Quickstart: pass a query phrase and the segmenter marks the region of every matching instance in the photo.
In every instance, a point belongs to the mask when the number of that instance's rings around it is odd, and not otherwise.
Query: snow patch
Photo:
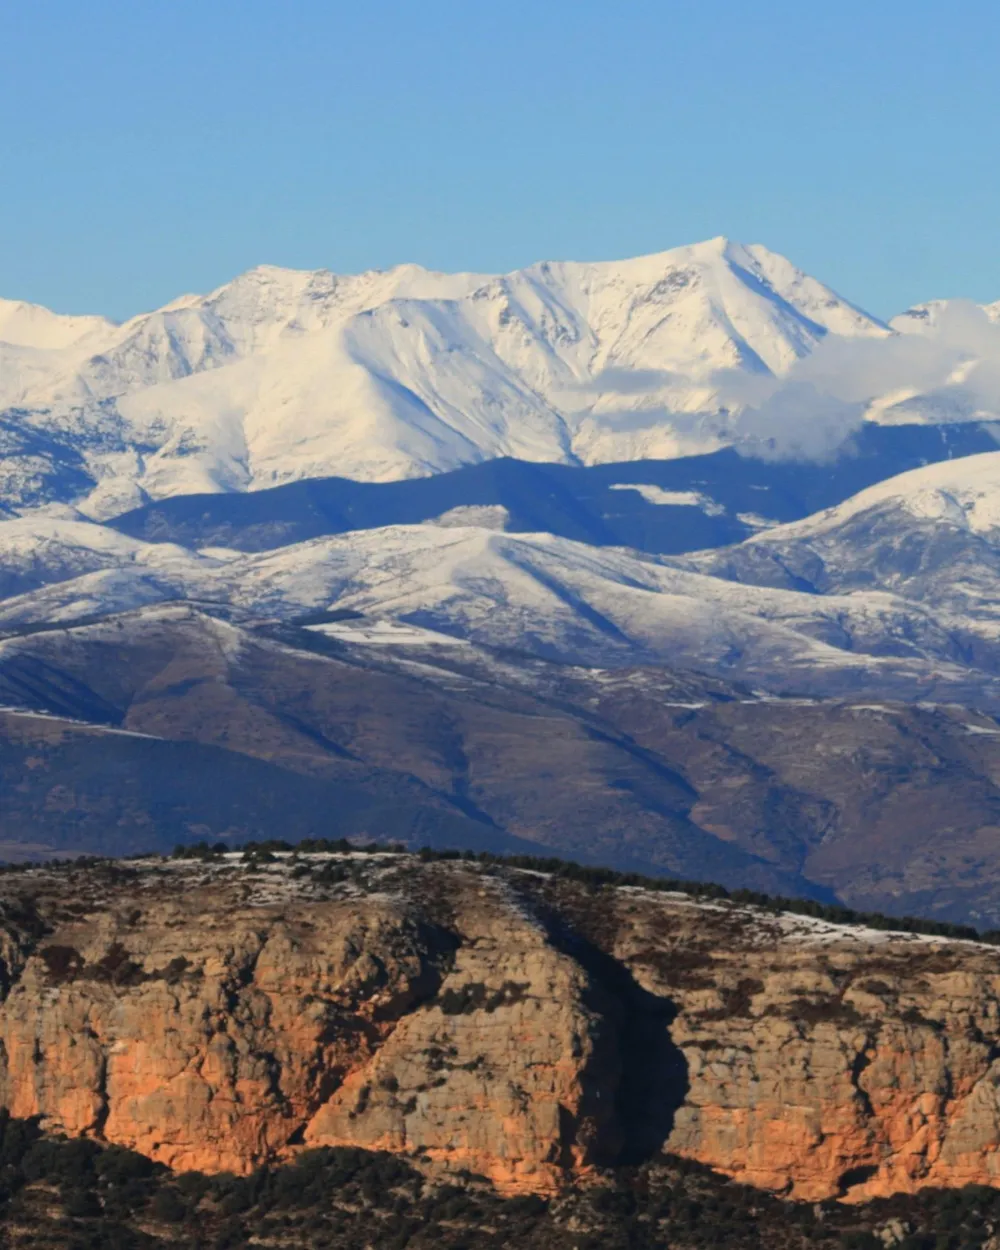
[[[750,512],[741,512],[736,515],[738,520],[749,528],[755,531],[765,530],[774,528],[780,523],[756,513]]]
[[[623,483],[610,485],[609,489],[619,491],[629,490],[637,492],[645,502],[655,505],[681,506],[696,507],[711,516],[725,515],[726,511],[725,507],[701,492],[690,490],[667,490],[656,485],[646,484]]]
[[[386,621],[361,624],[350,621],[307,626],[308,631],[359,645],[372,646],[468,646],[467,641],[428,629]]]
[[[466,505],[453,508],[428,521],[429,524],[444,528],[454,528],[471,526],[496,531],[506,531],[510,520],[509,511],[503,505]]]

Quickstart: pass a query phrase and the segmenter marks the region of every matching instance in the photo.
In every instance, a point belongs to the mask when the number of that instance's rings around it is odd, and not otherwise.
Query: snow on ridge
[[[92,347],[100,339],[113,333],[117,324],[98,315],[69,315],[56,313],[40,305],[0,298],[0,342],[16,347],[54,351],[83,346]]]
[[[942,316],[957,306],[967,302],[947,299],[935,299],[915,305],[892,318],[888,323],[890,328],[898,333],[909,334],[926,333],[935,327]],[[981,310],[992,323],[1000,323],[1000,300],[992,303],[972,306]]]
[[[930,464],[884,480],[859,492],[840,504],[800,520],[788,523],[746,541],[751,544],[819,537],[833,531],[854,517],[877,507],[897,507],[916,520],[946,522],[980,535],[1000,532],[1000,454],[998,450]]]
[[[344,621],[308,626],[307,630],[345,642],[365,646],[465,647],[469,645],[466,640],[426,628],[402,624],[389,620],[346,620]]]
[[[160,570],[181,569],[214,569],[221,561],[207,554],[196,553],[173,542],[151,543],[129,537],[116,530],[87,520],[29,515],[0,522],[0,585],[19,574],[36,575],[41,584],[48,584],[62,577],[104,569],[118,569],[134,564]]]
[[[55,713],[8,705],[0,705],[0,716],[11,716],[43,721],[47,721],[68,725],[89,733],[106,735],[130,737],[151,740],[164,740],[157,735],[88,721],[60,713]]]
[[[622,548],[597,548],[558,536],[423,524],[326,536],[273,551],[214,561],[183,552],[154,566],[149,556],[82,574],[0,601],[0,627],[8,631],[38,623],[71,627],[75,620],[140,610],[191,612],[201,605],[236,622],[213,625],[239,644],[241,622],[292,620],[331,610],[361,613],[362,623],[337,623],[328,631],[367,645],[417,644],[392,630],[425,630],[490,648],[513,649],[551,659],[609,669],[663,663],[766,684],[776,679],[806,694],[882,680],[933,692],[970,679],[966,671],[947,659],[951,630],[921,606],[886,591],[821,596],[727,580],[677,566],[675,562]],[[880,655],[886,638],[907,638],[908,653]]]
[[[644,895],[649,901],[670,907],[681,907],[739,917],[769,937],[777,933],[783,941],[814,944],[848,943],[852,945],[879,946],[890,944],[939,947],[957,944],[978,946],[995,952],[996,946],[974,939],[914,932],[908,929],[876,928],[859,923],[833,921],[788,910],[774,911],[757,905],[692,896],[678,891],[656,891],[640,886],[620,886],[623,892]]]
[[[497,531],[505,531],[509,525],[510,517],[508,509],[502,505],[461,505],[448,510],[425,523],[442,528],[473,527]]]
[[[68,319],[37,311],[60,329],[3,343],[0,410],[16,408],[27,430],[56,428],[81,454],[97,485],[84,499],[76,485],[52,493],[100,520],[143,500],[182,493],[255,489],[298,478],[334,474],[375,481],[426,475],[498,456],[568,463],[676,455],[723,445],[714,375],[720,370],[783,371],[829,333],[878,337],[885,327],[765,248],[720,239],[621,262],[543,262],[502,276],[436,273],[411,264],[351,276],[259,266],[204,296],[185,296],[117,326],[100,318]],[[18,491],[17,460],[8,462],[11,496]]]

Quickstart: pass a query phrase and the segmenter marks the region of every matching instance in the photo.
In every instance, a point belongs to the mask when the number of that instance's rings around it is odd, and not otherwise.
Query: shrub
[[[163,1188],[158,1191],[150,1206],[150,1213],[154,1219],[170,1223],[178,1223],[183,1221],[188,1217],[189,1207],[180,1194],[174,1188]]]

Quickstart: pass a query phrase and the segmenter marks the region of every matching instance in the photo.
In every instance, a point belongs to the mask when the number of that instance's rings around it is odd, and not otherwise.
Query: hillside
[[[75,523],[0,521],[0,548],[8,546],[11,587],[44,583],[0,601],[0,629],[11,634],[180,602],[254,628],[266,623],[312,621],[352,614],[429,629],[440,637],[567,664],[609,668],[661,664],[743,683],[770,694],[849,697],[866,693],[882,699],[965,703],[989,710],[1000,707],[997,640],[990,612],[964,613],[878,588],[817,596],[810,585],[759,586],[702,570],[698,561],[663,558],[619,548],[600,548],[547,534],[516,534],[468,524],[397,526],[333,535],[250,555],[214,548],[196,552],[168,544],[145,544],[119,536],[109,544],[105,527]]]
[[[21,709],[0,711],[5,858],[169,850],[178,842],[344,836],[394,837],[407,844],[560,854],[590,863],[847,902],[856,906],[1000,927],[1000,868],[994,831],[1000,824],[1000,733],[991,717],[964,707],[773,697],[702,675],[659,667],[593,671],[460,644],[423,631],[352,619],[317,628],[279,626],[253,632],[176,606],[64,629],[45,629],[0,643],[0,704]]]
[[[493,526],[513,532],[546,532],[599,546],[625,546],[644,551],[673,554],[731,544],[773,524],[794,521],[841,502],[869,486],[927,464],[996,450],[995,425],[984,422],[893,426],[867,422],[854,433],[848,454],[814,462],[756,458],[727,449],[712,454],[584,466],[544,464],[501,458],[428,477],[385,483],[359,482],[344,478],[308,479],[257,491],[172,496],[108,520],[110,526],[129,536],[157,543],[172,542],[194,549],[220,547],[247,552],[267,550],[326,535],[432,521],[442,525],[488,515]]]
[[[732,579],[763,585],[795,586],[823,594],[875,589],[890,590],[935,607],[991,619],[995,600],[1000,544],[1000,452],[987,452],[956,461],[930,465],[882,480],[838,505],[759,535],[738,546],[696,558],[690,565]]]

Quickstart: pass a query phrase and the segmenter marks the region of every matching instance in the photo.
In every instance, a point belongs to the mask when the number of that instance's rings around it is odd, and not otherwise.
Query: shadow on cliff
[[[651,993],[638,984],[629,969],[575,931],[558,921],[549,925],[549,934],[554,946],[573,959],[587,972],[593,989],[588,1005],[611,1026],[615,1048],[615,1130],[595,1144],[593,1161],[602,1166],[639,1164],[661,1152],[673,1128],[676,1112],[684,1102],[690,1087],[686,1058],[671,1036],[670,1027],[679,1011],[671,999]]]

